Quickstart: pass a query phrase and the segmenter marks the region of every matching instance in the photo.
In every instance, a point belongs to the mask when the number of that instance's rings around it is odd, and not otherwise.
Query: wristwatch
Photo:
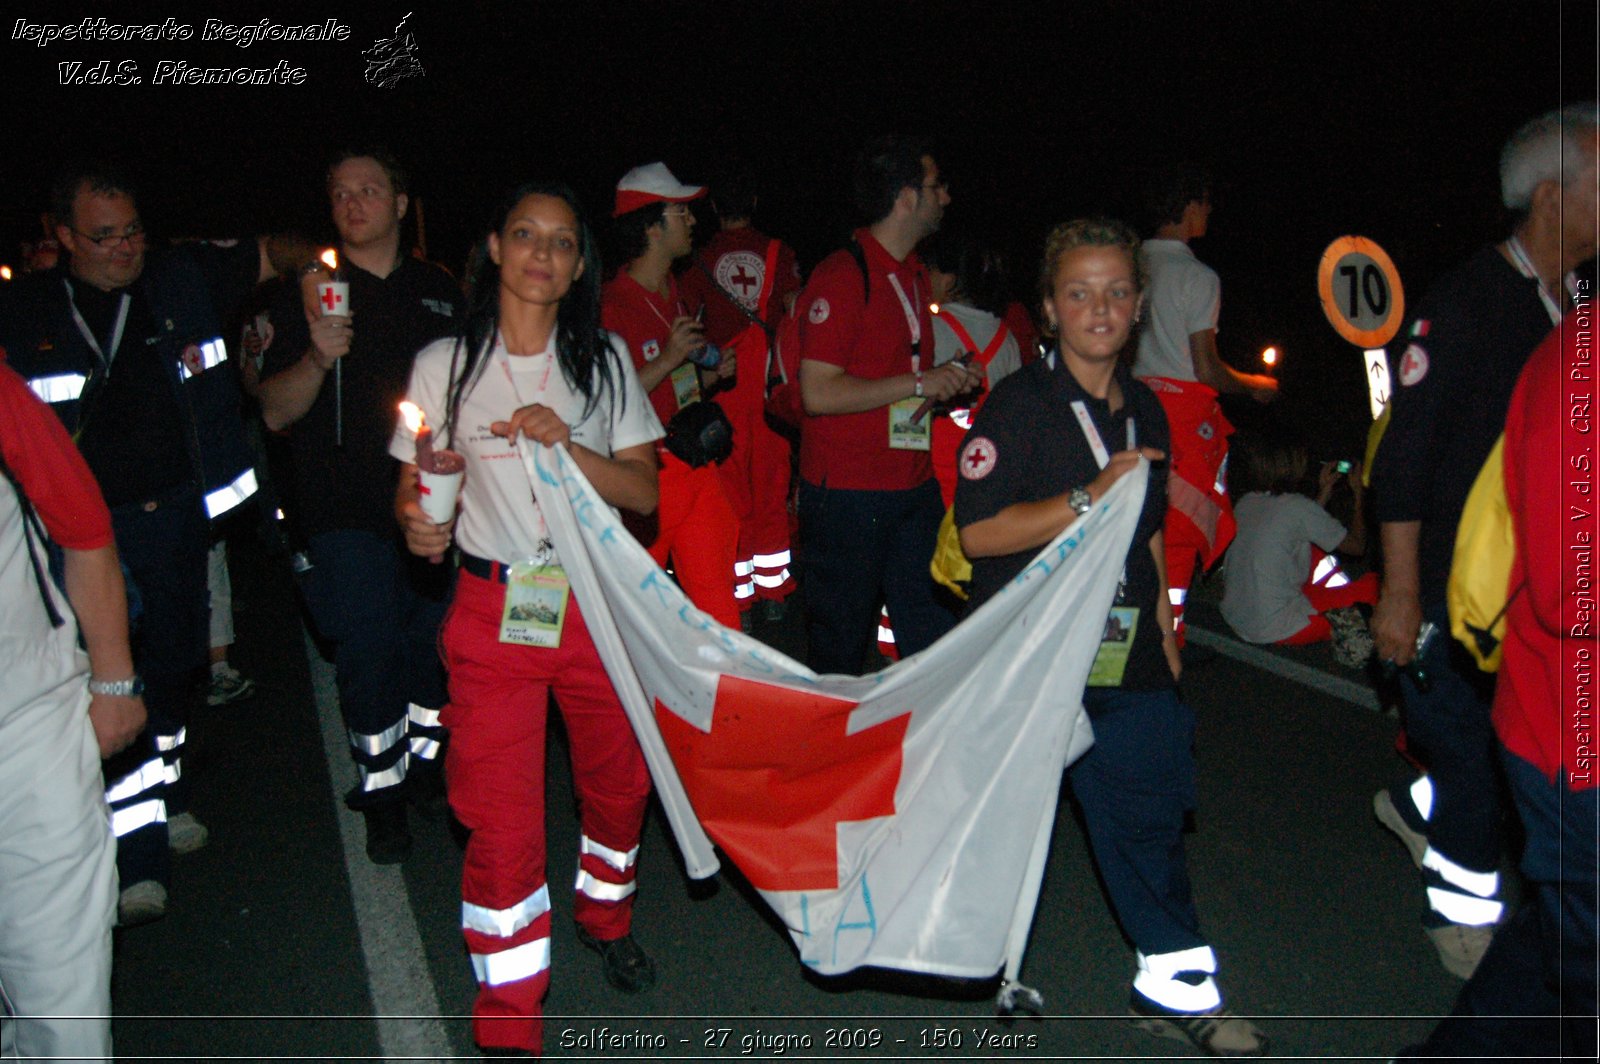
[[[1089,491],[1084,487],[1075,487],[1068,492],[1067,500],[1070,507],[1076,514],[1081,516],[1086,513],[1092,508],[1093,502]]]
[[[144,682],[138,674],[126,679],[114,681],[102,681],[90,679],[87,685],[89,692],[94,695],[133,697],[143,695],[145,688]]]

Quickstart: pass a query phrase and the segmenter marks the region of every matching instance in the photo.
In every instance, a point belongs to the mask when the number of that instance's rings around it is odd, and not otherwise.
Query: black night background
[[[866,135],[897,129],[933,135],[954,198],[946,223],[975,226],[1008,248],[1023,296],[1031,296],[1038,244],[1050,224],[1083,213],[1130,214],[1141,173],[1154,161],[1184,155],[1211,163],[1219,183],[1211,233],[1194,247],[1223,278],[1222,354],[1244,367],[1269,343],[1284,351],[1282,400],[1260,415],[1301,428],[1320,457],[1358,453],[1368,416],[1360,355],[1328,326],[1316,298],[1316,262],[1329,241],[1348,232],[1375,239],[1393,257],[1412,302],[1438,272],[1506,232],[1498,200],[1497,153],[1507,134],[1529,116],[1596,95],[1596,6],[1586,0],[1102,2],[956,4],[947,0],[779,3],[549,2],[392,5],[84,2],[12,5],[4,30],[2,128],[10,148],[0,168],[0,261],[14,261],[18,242],[35,236],[53,162],[70,152],[101,151],[125,161],[140,181],[145,221],[157,234],[230,236],[276,227],[325,234],[324,157],[342,142],[387,142],[411,165],[426,221],[427,255],[457,271],[496,194],[527,176],[564,178],[603,221],[616,177],[631,166],[661,158],[687,182],[709,181],[730,154],[752,163],[765,187],[757,224],[795,245],[807,267],[846,238],[848,161]],[[58,41],[42,47],[19,37],[19,21],[74,24],[88,17],[123,23],[185,22],[197,31],[188,41],[151,43]],[[204,21],[300,25],[332,18],[351,28],[345,42],[202,42]],[[201,67],[302,67],[301,85],[153,85],[161,60]],[[382,88],[367,82],[362,54],[408,14],[421,73]],[[136,62],[140,85],[59,85],[60,63]]]

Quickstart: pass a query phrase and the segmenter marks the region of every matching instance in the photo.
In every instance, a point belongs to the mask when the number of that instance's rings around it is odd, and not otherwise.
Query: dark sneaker
[[[441,819],[449,809],[443,770],[438,759],[423,760],[414,757],[405,782],[407,799],[415,810],[429,819]]]
[[[215,707],[229,704],[250,698],[256,693],[256,686],[254,681],[247,678],[231,667],[227,667],[212,673],[207,696],[207,706]]]
[[[1235,1015],[1222,1006],[1200,1013],[1184,1013],[1166,1009],[1135,991],[1131,997],[1129,1014],[1135,1018],[1135,1026],[1158,1036],[1187,1043],[1215,1057],[1260,1057],[1268,1051],[1268,1038],[1251,1022]]]
[[[390,802],[363,810],[367,835],[365,848],[368,857],[373,863],[383,865],[400,863],[409,855],[412,845],[412,838],[406,824],[406,807],[404,802]]]
[[[601,954],[603,972],[608,983],[624,993],[635,994],[654,986],[656,976],[654,963],[629,934],[613,940],[599,940],[579,926],[577,933],[580,943]]]

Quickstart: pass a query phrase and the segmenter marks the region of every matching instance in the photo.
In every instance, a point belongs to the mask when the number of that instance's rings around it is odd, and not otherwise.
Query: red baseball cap
[[[616,187],[613,218],[658,202],[682,203],[699,198],[707,193],[706,187],[685,185],[678,181],[664,163],[658,162],[634,168],[623,175]]]

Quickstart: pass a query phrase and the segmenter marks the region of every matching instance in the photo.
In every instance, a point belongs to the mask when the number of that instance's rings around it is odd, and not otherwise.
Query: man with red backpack
[[[735,166],[710,194],[721,227],[683,275],[681,289],[686,305],[701,311],[708,343],[733,352],[746,371],[736,376],[732,387],[714,396],[733,425],[733,451],[719,466],[726,494],[740,521],[735,593],[743,619],[760,602],[768,619],[782,618],[786,598],[794,589],[788,508],[792,448],[790,440],[767,423],[764,411],[768,380],[782,375],[775,365],[767,372],[780,320],[791,310],[802,284],[796,255],[789,246],[762,233],[751,224],[757,200],[750,174]]]

